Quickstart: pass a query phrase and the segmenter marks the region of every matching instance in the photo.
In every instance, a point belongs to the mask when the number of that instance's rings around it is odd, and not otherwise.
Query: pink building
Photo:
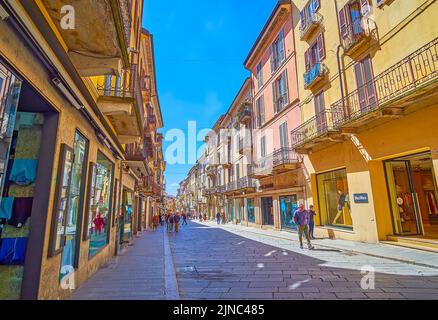
[[[290,1],[279,1],[251,50],[244,64],[251,74],[253,97],[254,132],[253,143],[253,164],[250,176],[259,180],[260,188],[263,192],[263,197],[259,196],[255,199],[256,223],[277,228],[286,227],[293,227],[291,216],[298,203],[306,198],[306,182],[302,173],[300,162],[296,153],[291,147],[290,132],[301,124],[301,118],[299,103],[295,44],[293,26],[293,7]]]

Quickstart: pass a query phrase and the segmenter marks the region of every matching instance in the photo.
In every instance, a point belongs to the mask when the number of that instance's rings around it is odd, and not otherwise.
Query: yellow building
[[[342,0],[332,1],[293,1],[300,14],[294,31],[297,44],[296,52],[302,125],[291,132],[292,147],[305,156],[306,171],[311,175],[313,199],[309,197],[308,202],[313,202],[318,212],[316,235],[370,242],[394,240],[403,245],[422,246],[437,246],[438,230],[438,196],[436,179],[438,172],[438,100],[437,94],[438,66],[438,24],[435,20],[438,5],[436,1],[413,0],[409,1],[346,1]]]
[[[114,255],[125,237],[139,231],[146,214],[146,195],[140,187],[142,178],[151,175],[141,159],[134,159],[140,144],[144,150],[155,142],[145,139],[146,133],[153,130],[144,125],[151,114],[156,116],[155,127],[162,125],[159,103],[151,102],[156,113],[146,108],[149,101],[141,94],[149,88],[142,87],[147,75],[154,87],[154,76],[145,67],[153,63],[152,55],[146,51],[147,61],[140,61],[142,38],[141,20],[143,4],[141,0],[123,1],[75,1],[73,6],[62,6],[59,1],[48,0],[22,1],[11,0],[0,4],[0,109],[2,121],[0,139],[1,236],[0,245],[3,249],[14,248],[12,258],[0,257],[0,299],[51,299],[66,298]],[[157,151],[150,159],[158,160],[156,167],[165,171],[157,140],[155,147]],[[162,195],[162,185],[157,182],[154,195]],[[143,74],[137,66],[144,66],[147,73]],[[156,181],[164,183],[159,174]]]

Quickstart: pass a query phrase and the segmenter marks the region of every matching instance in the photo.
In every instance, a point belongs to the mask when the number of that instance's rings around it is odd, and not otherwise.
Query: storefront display
[[[291,196],[284,196],[280,197],[280,205],[281,223],[283,228],[287,228],[296,230],[298,228],[297,227],[293,221],[293,217],[294,213],[298,208],[297,195],[293,195]]]
[[[345,169],[317,175],[318,193],[318,197],[321,219],[323,225],[344,227],[347,228],[352,228],[353,225],[351,215],[350,199],[347,178],[347,174]]]
[[[252,197],[251,199],[247,199],[247,206],[248,218],[248,222],[253,223],[255,223],[255,215],[254,204],[254,200]]]
[[[112,162],[101,153],[99,151],[96,164],[91,166],[91,178],[89,191],[88,208],[88,228],[87,232],[90,237],[89,257],[91,257],[95,255],[104,247],[108,244],[111,212],[112,186],[112,182],[114,166]]]
[[[122,199],[122,209],[123,215],[121,233],[121,243],[129,242],[131,240],[132,234],[132,226],[133,204],[133,194],[132,192],[125,189],[123,190]]]
[[[7,164],[2,172],[2,196],[0,208],[1,215],[0,232],[0,299],[16,299],[20,297],[28,239],[30,230],[32,209],[41,140],[42,131],[44,123],[44,116],[39,113],[19,112],[15,113],[9,106],[9,115],[3,114],[5,123],[2,124],[2,130],[4,134],[1,147],[2,160]],[[9,120],[14,125],[5,125]],[[2,104],[6,101],[12,102],[8,97]],[[11,141],[8,148],[7,140]],[[11,119],[11,113],[15,114]],[[10,128],[3,131],[6,127]]]
[[[261,198],[262,204],[262,224],[265,225],[269,225],[273,226],[274,224],[273,202],[273,197],[268,197],[266,198]]]
[[[429,238],[438,238],[438,222],[437,191],[433,168],[431,153],[425,153],[391,160],[386,162],[385,166],[391,205],[394,230],[394,235],[417,235]]]

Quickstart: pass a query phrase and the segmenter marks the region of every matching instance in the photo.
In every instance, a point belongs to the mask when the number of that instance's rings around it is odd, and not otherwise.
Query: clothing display
[[[438,215],[438,208],[434,192],[428,191],[426,194],[427,203],[429,211],[429,215]]]
[[[1,199],[0,206],[0,218],[3,218],[8,220],[11,218],[14,201],[14,198],[8,197],[4,197]]]
[[[13,163],[12,169],[9,178],[9,180],[19,185],[28,185],[36,181],[36,175],[38,160],[30,159],[15,159]]]
[[[6,265],[20,265],[24,264],[28,238],[7,238],[1,240],[0,251],[0,263]]]
[[[19,227],[25,224],[27,219],[31,216],[33,198],[15,198],[15,200],[13,206],[11,219],[9,220],[9,224],[14,226]]]
[[[22,227],[18,228],[14,226],[7,224],[4,225],[3,230],[1,234],[1,238],[21,238],[28,237],[29,233],[30,224],[31,218],[28,218],[26,222]]]

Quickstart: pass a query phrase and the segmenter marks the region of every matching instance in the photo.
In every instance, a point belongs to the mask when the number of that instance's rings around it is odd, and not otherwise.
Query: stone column
[[[246,196],[243,200],[243,211],[242,209],[244,219],[243,219],[244,221],[244,223],[247,227],[248,225],[248,212],[247,207],[248,209],[247,204],[247,199]]]
[[[276,195],[274,196],[273,197],[273,205],[274,223],[274,227],[277,229],[281,229],[280,212],[280,204],[279,197],[280,196]]]
[[[262,219],[261,202],[261,198],[259,197],[255,197],[254,200],[254,204],[255,222],[256,224],[261,226],[262,224]]]

